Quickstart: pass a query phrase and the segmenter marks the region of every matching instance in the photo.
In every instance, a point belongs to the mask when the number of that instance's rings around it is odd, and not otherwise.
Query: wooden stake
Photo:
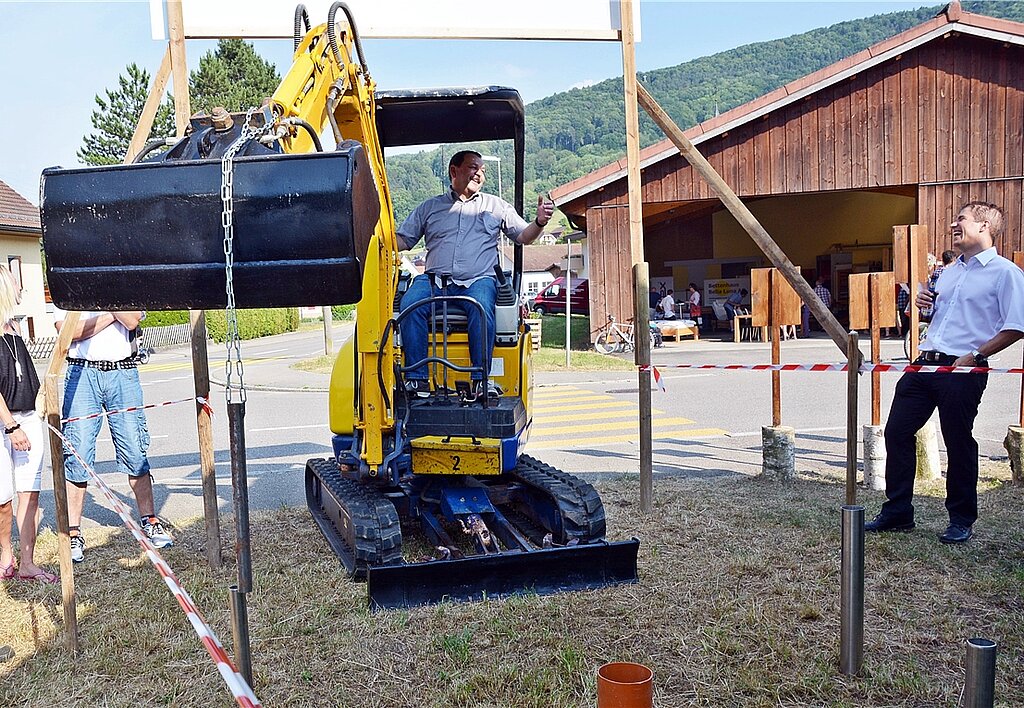
[[[633,29],[633,0],[621,0],[620,7],[621,35],[624,87],[628,201],[632,273],[634,285],[634,327],[635,361],[638,366],[638,394],[640,453],[640,509],[644,514],[653,510],[653,473],[651,407],[651,374],[648,368],[650,363],[649,310],[649,271],[645,260],[642,221],[639,127],[634,34]]]
[[[70,544],[67,492],[65,475],[62,440],[49,428],[48,435],[50,447],[58,541],[59,562],[62,590],[63,615],[68,649],[74,656],[79,651],[79,643],[75,583]],[[61,327],[44,379],[44,411],[48,423],[55,428],[60,429],[60,378],[65,359],[80,318],[80,312],[68,312]]]
[[[848,375],[847,422],[847,464],[846,487],[846,505],[855,505],[857,492],[858,452],[858,387],[859,363],[862,359],[859,349],[858,333],[852,329],[848,334],[847,353]]]
[[[182,5],[180,0],[167,0],[167,13],[169,36],[169,49],[173,79],[176,133],[179,138],[183,136],[191,114],[182,12]]]
[[[871,273],[869,279],[869,323],[871,339],[871,361],[876,364],[881,362],[880,347],[881,298],[879,278],[879,273]],[[880,425],[880,371],[871,371],[871,418],[873,427]]]
[[[1024,377],[1020,377],[1020,406],[1018,424],[1020,427],[1024,427]],[[1013,254],[1013,262],[1019,267],[1024,269],[1024,251],[1015,251]],[[1022,360],[1022,367],[1024,367],[1024,360]]]
[[[768,329],[771,340],[771,358],[772,364],[777,365],[781,363],[781,342],[780,323],[783,319],[780,310],[781,298],[777,292],[779,273],[776,269],[769,269],[768,274]],[[771,373],[772,391],[772,424],[775,428],[781,425],[781,372],[774,369]]]
[[[132,137],[123,162],[128,165],[143,148],[152,129],[154,119],[163,97],[171,69],[171,61],[170,46],[168,46],[160,66],[154,78],[152,87],[146,101],[141,115]]]
[[[212,421],[206,409],[197,402],[196,417],[199,446],[206,540],[206,555],[211,568],[220,568],[222,564],[221,551],[221,539],[219,523],[219,506],[215,472],[215,461],[212,437]],[[191,333],[191,349],[195,395],[210,400],[210,383],[205,315],[202,311],[190,311]]]
[[[845,352],[847,345],[847,334],[831,312],[825,306],[796,268],[742,201],[693,145],[680,129],[642,86],[637,84],[638,101],[685,158],[708,184],[723,204],[790,284],[840,349]]]

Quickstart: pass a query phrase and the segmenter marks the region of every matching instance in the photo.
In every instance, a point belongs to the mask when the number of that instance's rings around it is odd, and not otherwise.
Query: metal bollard
[[[864,578],[864,506],[842,506],[841,597],[841,627],[840,672],[845,675],[856,675],[860,673],[863,663]]]
[[[251,689],[253,685],[251,656],[247,608],[247,600],[245,594],[240,592],[237,585],[232,585],[230,589],[230,615],[237,668]]]
[[[967,643],[967,652],[966,673],[964,693],[961,705],[965,708],[994,708],[996,655],[997,645],[993,641],[982,638],[970,638]]]

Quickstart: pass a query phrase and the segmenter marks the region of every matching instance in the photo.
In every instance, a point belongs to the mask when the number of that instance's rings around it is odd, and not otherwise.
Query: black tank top
[[[36,397],[40,387],[38,376],[33,362],[22,337],[11,334],[3,334],[4,343],[0,345],[0,392],[8,408],[13,412],[25,412],[34,410]],[[16,358],[12,352],[17,354],[17,361],[20,365],[22,376],[20,382],[17,378]]]

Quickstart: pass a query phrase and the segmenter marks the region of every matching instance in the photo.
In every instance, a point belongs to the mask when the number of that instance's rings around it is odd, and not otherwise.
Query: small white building
[[[46,302],[41,245],[41,227],[39,209],[0,180],[0,255],[22,287],[22,301],[14,313],[22,322],[22,333],[27,338],[56,337],[52,305]]]

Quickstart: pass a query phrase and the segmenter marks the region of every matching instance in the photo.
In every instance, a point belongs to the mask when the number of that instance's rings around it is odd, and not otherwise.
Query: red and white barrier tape
[[[120,499],[84,460],[63,434],[48,423],[48,428],[56,434],[87,471],[93,481],[110,502],[128,529],[143,549],[181,607],[239,706],[243,708],[258,708],[261,704],[244,678],[233,665],[215,633],[202,616],[194,602],[178,581],[173,571],[147,537],[127,507]],[[110,411],[111,414],[124,411]]]
[[[147,409],[172,405],[194,401],[199,403],[208,414],[213,418],[213,410],[207,399],[200,397],[182,399],[131,407],[109,411],[63,419],[60,421],[62,424],[84,420],[106,417],[113,415]]]
[[[681,364],[658,367],[648,366],[639,367],[642,370],[651,370],[679,368],[684,369],[712,369],[735,370],[778,371],[844,372],[848,370],[847,364],[755,364],[751,365],[739,364]],[[943,365],[925,365],[881,363],[877,364],[864,364],[859,368],[860,373],[883,372],[964,373],[1024,374],[1024,368],[996,368]]]

